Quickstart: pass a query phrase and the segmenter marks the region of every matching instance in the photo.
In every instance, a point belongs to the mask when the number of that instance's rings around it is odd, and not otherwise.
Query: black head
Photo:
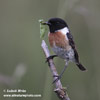
[[[49,26],[50,32],[54,32],[65,27],[68,27],[65,21],[60,18],[52,18],[47,21],[49,22],[44,23]]]

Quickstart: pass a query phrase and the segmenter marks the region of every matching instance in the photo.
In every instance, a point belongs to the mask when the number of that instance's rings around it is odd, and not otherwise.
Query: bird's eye
[[[56,23],[59,24],[59,22]]]

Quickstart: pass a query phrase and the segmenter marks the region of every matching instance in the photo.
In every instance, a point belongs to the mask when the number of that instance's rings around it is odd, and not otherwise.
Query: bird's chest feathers
[[[63,29],[63,31],[57,31],[54,33],[49,33],[49,40],[50,46],[51,46],[53,51],[60,57],[66,59],[70,59],[74,58],[74,56],[73,58],[74,54],[72,49],[70,45],[69,46],[69,41],[66,34],[68,31],[66,33]]]
[[[68,39],[66,35],[67,34],[62,34],[62,32],[58,31],[54,33],[50,33],[49,36],[49,41],[50,45],[52,48],[55,47],[59,47],[65,49],[69,49],[70,48]]]

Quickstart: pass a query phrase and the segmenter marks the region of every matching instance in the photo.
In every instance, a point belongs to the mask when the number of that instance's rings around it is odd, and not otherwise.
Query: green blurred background
[[[71,63],[70,63],[68,68],[64,74],[61,80],[64,87],[67,87],[67,89],[69,96],[71,100],[100,100],[100,77],[99,79],[100,73],[100,52],[100,15],[100,0],[0,0],[0,100],[59,100],[56,95],[53,91],[54,87],[52,83],[52,78],[48,66],[45,62],[45,57],[43,52],[41,48],[41,42],[39,30],[39,24],[38,20],[42,18],[46,21],[50,18],[53,17],[60,17],[67,21],[68,24],[70,28],[71,32],[74,37],[78,51],[80,55],[81,61],[88,70],[87,72],[82,72],[77,68],[75,64]],[[6,93],[3,91],[7,89],[24,89],[26,90],[28,94],[40,94],[43,96],[39,98],[4,98],[2,95]],[[54,59],[58,72],[60,73],[64,66],[64,61],[59,58]],[[48,41],[47,34],[44,38],[49,46]],[[51,52],[52,53],[53,53],[51,49],[49,48]]]

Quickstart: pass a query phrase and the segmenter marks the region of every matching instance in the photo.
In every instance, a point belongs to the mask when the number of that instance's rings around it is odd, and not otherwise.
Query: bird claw
[[[48,59],[47,57],[45,62],[47,63],[49,60],[55,58],[53,57],[57,57],[57,55],[53,55],[49,56]]]
[[[52,76],[54,77],[58,77],[51,83],[55,84],[54,83],[61,79],[61,76],[57,75]]]

